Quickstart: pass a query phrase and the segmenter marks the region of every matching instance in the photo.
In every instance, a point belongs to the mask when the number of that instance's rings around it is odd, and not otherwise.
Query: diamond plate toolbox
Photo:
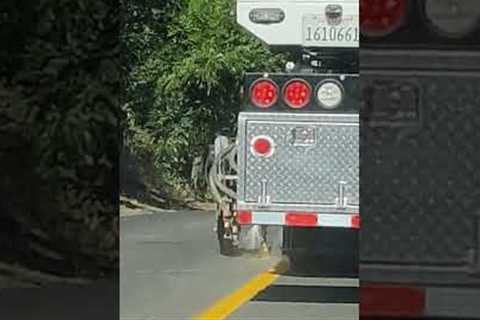
[[[239,196],[238,206],[242,210],[262,209],[267,210],[313,210],[317,212],[358,212],[359,200],[359,117],[357,113],[341,114],[329,114],[255,113],[241,113],[239,117],[239,179],[237,192]],[[256,156],[252,150],[251,145],[255,138],[266,136],[272,140],[274,147],[273,154],[269,157]],[[340,206],[339,199],[345,199]]]
[[[480,207],[480,172],[478,168],[480,161],[479,135],[480,121],[480,73],[429,71],[366,71],[362,73],[362,90],[363,94],[361,138],[361,152],[362,228],[360,246],[361,261],[365,263],[380,263],[392,265],[448,266],[457,267],[468,265],[474,244],[475,226],[472,219]]]

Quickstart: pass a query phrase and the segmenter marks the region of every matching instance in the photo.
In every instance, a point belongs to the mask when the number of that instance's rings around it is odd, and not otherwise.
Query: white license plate
[[[360,34],[358,24],[358,17],[354,16],[346,17],[343,18],[341,23],[334,25],[330,24],[324,16],[311,14],[303,17],[303,45],[307,47],[358,47]]]

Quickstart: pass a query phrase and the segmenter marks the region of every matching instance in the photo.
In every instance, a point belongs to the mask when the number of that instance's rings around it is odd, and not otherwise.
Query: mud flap
[[[251,226],[244,226],[241,228],[239,240],[239,248],[244,250],[251,251],[258,250],[261,248],[263,241],[262,228],[258,225]]]
[[[270,254],[273,256],[282,256],[283,234],[283,226],[268,226],[266,232],[266,243],[269,249]]]

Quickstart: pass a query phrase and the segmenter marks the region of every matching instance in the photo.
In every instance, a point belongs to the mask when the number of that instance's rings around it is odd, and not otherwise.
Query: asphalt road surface
[[[219,255],[217,247],[216,236],[213,230],[214,215],[210,213],[184,211],[186,212],[169,212],[125,217],[121,219],[120,286],[120,316],[122,320],[199,319],[316,319],[341,320],[358,319],[358,280],[345,278],[327,278],[320,276],[308,276],[286,268],[281,257],[260,257],[248,254],[232,258]],[[271,269],[276,266],[275,272]]]
[[[57,285],[46,288],[30,288],[0,289],[0,319],[5,320],[29,320],[33,319],[44,320],[94,320],[98,319],[105,320],[114,320],[119,318],[118,303],[118,279],[109,279],[100,281],[87,285]]]

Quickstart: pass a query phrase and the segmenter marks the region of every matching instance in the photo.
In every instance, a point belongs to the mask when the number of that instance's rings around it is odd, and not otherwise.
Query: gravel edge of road
[[[208,212],[215,211],[215,204],[206,202],[193,202],[189,204],[189,207],[181,208],[170,209],[160,208],[142,203],[135,199],[131,199],[123,197],[120,197],[120,204],[119,217],[122,218],[136,216],[157,214],[158,213],[172,213],[177,212],[183,210],[203,212]]]

